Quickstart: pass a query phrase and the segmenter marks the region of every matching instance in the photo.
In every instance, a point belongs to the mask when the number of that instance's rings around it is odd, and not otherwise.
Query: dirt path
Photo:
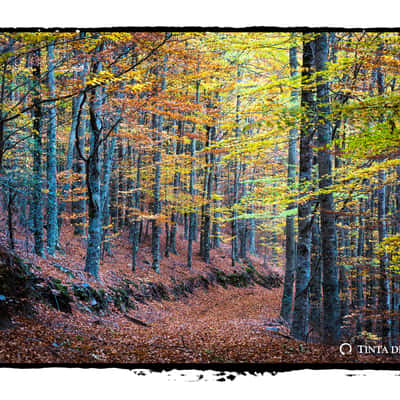
[[[278,318],[280,303],[281,289],[268,290],[258,286],[246,288],[233,288],[225,289],[218,286],[206,291],[198,290],[191,296],[179,301],[152,302],[130,315],[149,323],[149,327],[140,326],[130,321],[121,314],[111,314],[101,317],[75,310],[73,315],[63,314],[43,305],[39,306],[39,311],[34,319],[21,318],[16,320],[17,328],[0,331],[0,358],[1,362],[46,363],[216,363],[235,363],[246,362],[250,363],[347,362],[378,362],[377,358],[369,359],[357,359],[341,356],[337,348],[320,345],[310,345],[286,338],[273,331],[266,331],[265,327]]]
[[[103,316],[79,310],[76,303],[72,304],[73,314],[65,314],[45,305],[35,303],[36,313],[32,318],[14,316],[15,328],[0,330],[0,362],[7,363],[175,363],[244,362],[253,363],[377,362],[383,361],[374,356],[356,359],[351,356],[341,357],[337,346],[310,345],[282,336],[288,333],[283,326],[273,326],[279,316],[282,288],[270,290],[257,285],[244,288],[229,286],[225,288],[215,284],[206,290],[200,288],[178,301],[153,301],[146,304],[137,303],[137,309],[128,311],[130,316],[145,322],[149,326],[140,326],[124,316],[121,312],[110,312]],[[183,240],[177,240],[179,255],[171,255],[162,259],[160,275],[150,269],[151,252],[149,246],[142,246],[139,261],[139,267],[134,275],[135,283],[158,282],[168,286],[200,275],[207,276],[211,268],[195,256],[192,271],[181,258],[185,251]],[[34,273],[57,278],[65,284],[82,283],[86,279],[83,270],[84,251],[81,241],[73,236],[72,227],[67,225],[62,231],[64,248],[57,256],[44,259],[32,256],[27,260],[34,265],[40,265],[40,270]],[[114,242],[114,257],[107,257],[101,267],[102,288],[117,286],[127,277],[132,279],[130,262],[131,248],[128,238],[123,235]],[[229,273],[236,272],[226,262],[229,253],[227,245],[222,245],[220,249],[214,249],[211,255],[211,265]],[[260,264],[261,260],[253,256],[252,263],[262,273],[269,272]],[[72,278],[60,270],[60,265],[74,272],[77,278]],[[269,271],[279,272],[279,265],[267,267]],[[26,256],[22,247],[19,254]],[[184,235],[180,227],[178,236]],[[99,282],[89,282],[95,286]],[[267,326],[273,327],[266,331]]]
[[[157,342],[167,346],[171,339],[182,349],[187,349],[187,360],[184,353],[179,355],[179,361],[208,362],[231,362],[248,361],[252,358],[265,358],[266,344],[270,345],[272,338],[267,335],[263,327],[269,319],[277,318],[279,314],[279,299],[280,290],[271,291],[257,287],[252,288],[240,289],[232,289],[214,288],[208,292],[201,292],[190,298],[184,303],[180,302],[178,307],[172,303],[167,305],[165,317],[151,329],[153,334],[157,336]],[[165,338],[171,338],[166,342]]]

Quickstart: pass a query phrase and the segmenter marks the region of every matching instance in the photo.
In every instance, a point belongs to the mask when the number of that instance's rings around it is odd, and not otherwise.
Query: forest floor
[[[287,327],[279,318],[282,287],[267,288],[253,282],[246,287],[237,287],[230,285],[220,285],[213,282],[206,287],[193,288],[174,299],[152,299],[140,302],[135,301],[132,308],[120,310],[111,305],[106,312],[95,312],[89,307],[79,306],[79,302],[71,303],[72,313],[59,311],[47,304],[35,303],[33,315],[12,315],[12,327],[0,330],[0,363],[7,363],[259,363],[320,363],[397,362],[397,357],[370,355],[341,355],[337,346],[329,346],[301,342],[291,338]],[[115,239],[113,245],[113,256],[106,256],[101,265],[99,282],[90,279],[83,273],[84,261],[84,247],[81,240],[73,236],[71,226],[65,226],[61,236],[61,248],[54,257],[41,258],[25,252],[23,235],[17,233],[17,254],[41,268],[34,271],[39,276],[55,277],[67,285],[85,283],[97,288],[106,288],[131,279],[138,283],[158,282],[168,286],[209,272],[211,265],[228,273],[245,266],[231,267],[228,245],[223,244],[221,249],[213,250],[210,265],[206,265],[196,255],[192,271],[188,270],[185,264],[186,251],[182,237],[177,241],[179,255],[172,254],[162,259],[159,275],[151,270],[150,243],[142,247],[139,256],[139,267],[135,275],[131,272],[129,240],[123,236]],[[259,257],[251,257],[254,270],[282,275],[281,267],[276,266],[265,269]],[[5,244],[5,237],[0,233],[0,242]]]

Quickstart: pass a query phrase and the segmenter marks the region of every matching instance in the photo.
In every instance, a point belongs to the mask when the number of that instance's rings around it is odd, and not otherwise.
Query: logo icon
[[[351,354],[352,350],[352,348],[351,344],[347,343],[342,343],[339,348],[339,350],[341,355],[346,355]]]

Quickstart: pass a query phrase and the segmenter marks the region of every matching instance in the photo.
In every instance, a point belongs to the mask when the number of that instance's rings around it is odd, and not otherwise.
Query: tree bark
[[[291,321],[291,314],[293,302],[293,293],[294,277],[296,265],[296,251],[295,228],[295,215],[290,215],[286,217],[286,230],[285,267],[285,276],[281,310],[281,317],[290,323]],[[296,180],[296,164],[297,156],[296,152],[297,136],[297,130],[294,126],[289,132],[288,163],[288,173],[287,178],[289,191],[293,192]],[[297,77],[297,69],[298,65],[297,60],[297,48],[293,46],[289,49],[290,72],[291,79]],[[294,105],[297,100],[297,91],[293,90],[291,94],[291,100]],[[288,207],[288,211],[296,210],[296,206],[295,202],[291,202]]]
[[[159,274],[160,252],[161,226],[160,221],[156,219],[160,217],[161,209],[160,191],[161,187],[161,156],[160,143],[156,143],[156,149],[153,155],[153,161],[155,169],[154,181],[153,188],[153,212],[154,218],[152,222],[152,255],[153,259],[152,268]],[[160,129],[159,116],[153,114],[153,121],[152,126],[155,131],[158,131]],[[159,133],[156,136],[156,141],[160,142],[161,139]]]
[[[337,255],[336,223],[333,193],[323,191],[332,187],[332,155],[329,147],[332,142],[332,138],[331,125],[328,118],[330,113],[329,98],[329,85],[326,77],[321,74],[317,76],[317,99],[318,127],[318,144],[320,148],[318,152],[319,176],[319,187],[322,192],[319,196],[321,225],[321,241],[323,280],[323,312],[324,330],[323,332],[324,342],[328,344],[335,344],[339,342],[340,338],[340,318],[339,303],[338,280],[338,273],[336,261]],[[316,50],[316,72],[323,72],[327,69],[328,55],[328,37],[326,32],[321,32],[318,36],[315,42]]]
[[[57,164],[56,143],[57,115],[55,102],[50,102],[48,106],[49,120],[47,135],[47,186],[48,190],[47,201],[47,250],[50,255],[54,255],[56,247],[58,243],[58,211],[57,188]],[[48,82],[49,94],[51,97],[55,97],[55,81],[54,46],[54,41],[48,45]]]
[[[41,53],[40,48],[34,51],[32,59],[33,81],[33,91],[34,95],[33,104],[33,138],[34,142],[33,155],[33,180],[34,184],[32,196],[33,225],[34,245],[35,253],[42,257],[44,256],[43,245],[43,210],[42,187],[42,179],[41,174],[42,160],[41,156],[42,150],[42,117],[41,94],[41,86],[40,82],[41,78],[41,72],[40,63]]]
[[[322,262],[321,257],[321,233],[319,225],[319,219],[316,215],[313,222],[312,231],[312,241],[311,264],[310,298],[310,325],[316,328],[320,331],[321,325],[321,298],[322,270],[321,266]]]
[[[86,167],[86,180],[88,195],[88,219],[89,219],[87,248],[85,271],[97,278],[98,278],[99,265],[101,253],[101,242],[102,220],[101,210],[100,175],[100,143],[102,134],[101,111],[101,88],[96,88],[91,90],[90,95],[89,109],[91,133],[90,140],[90,155]],[[100,61],[94,59],[93,69],[93,73],[98,74],[102,68]]]
[[[78,116],[80,111],[80,122],[78,134],[80,138],[81,152],[83,155],[85,136],[86,121],[85,118],[85,110],[79,110],[82,103],[83,93],[72,99],[72,104],[71,127],[68,144],[66,159],[64,169],[66,172],[66,181],[62,188],[59,198],[59,202],[58,211],[59,215],[58,220],[58,229],[61,230],[63,219],[63,214],[66,208],[66,198],[68,198],[70,187],[70,174],[71,168],[79,177],[79,181],[72,184],[74,191],[79,187],[83,190],[85,178],[84,177],[85,172],[84,161],[80,159],[75,148],[76,131],[78,122]],[[80,199],[84,197],[83,193],[79,193],[79,200],[73,201],[72,206],[73,213],[80,216],[71,220],[74,226],[74,233],[78,235],[83,235],[85,231],[84,227],[85,219],[82,214],[86,211],[85,201]],[[74,72],[74,77],[84,85],[86,81],[86,77],[89,69],[89,62],[84,60],[82,70]],[[81,32],[79,37],[83,38],[86,34]]]
[[[196,139],[192,137],[190,145],[191,168],[190,173],[189,190],[192,202],[189,217],[188,247],[187,258],[187,264],[188,268],[192,268],[193,254],[193,241],[196,240],[196,220],[197,216],[195,210],[195,199],[196,191],[195,187],[196,183],[196,161],[195,157],[196,147]],[[199,92],[200,82],[196,80],[195,104],[199,104]],[[196,127],[194,123],[192,132],[195,133]]]
[[[102,218],[102,235],[103,253],[107,251],[107,254],[112,255],[111,246],[109,238],[109,233],[111,221],[110,220],[110,182],[111,174],[113,167],[113,160],[114,152],[116,141],[116,136],[114,135],[111,140],[109,146],[105,146],[105,158],[103,176],[103,184],[101,190],[101,196]]]
[[[161,212],[161,201],[160,197],[161,183],[161,162],[162,158],[161,153],[161,136],[159,133],[163,128],[163,117],[160,115],[153,114],[152,119],[152,129],[156,132],[155,137],[156,144],[155,145],[155,150],[153,154],[153,160],[155,171],[153,189],[153,212],[154,218],[152,222],[152,255],[153,259],[152,268],[159,274],[159,265],[161,257],[160,247],[161,233],[162,232],[161,223],[159,219]],[[162,72],[161,92],[166,89],[167,56],[165,56]]]
[[[208,134],[207,137],[207,144],[206,163],[207,165],[204,178],[204,191],[205,203],[202,208],[202,219],[200,243],[200,250],[202,258],[207,264],[210,262],[211,234],[211,202],[212,190],[213,172],[212,168],[213,162],[213,157],[210,151],[210,147],[215,137],[215,128],[213,125],[212,127],[208,126],[207,129]]]
[[[379,310],[381,314],[380,334],[385,344],[388,345],[391,343],[391,320],[389,315],[391,308],[390,298],[391,298],[389,281],[388,260],[388,255],[385,250],[380,256],[379,264],[380,268],[379,285],[380,290],[378,300],[379,306]],[[378,195],[378,232],[379,244],[387,238],[387,224],[386,220],[387,216],[386,203],[386,173],[384,169],[381,169],[378,174],[379,188],[377,189]],[[384,96],[385,88],[384,76],[381,65],[377,69],[377,79],[378,95]],[[377,58],[379,62],[381,60],[384,47],[381,43],[378,48]]]
[[[238,259],[239,253],[239,232],[238,215],[237,208],[239,200],[239,192],[240,170],[240,162],[237,156],[234,160],[233,172],[234,178],[233,186],[232,207],[232,222],[231,226],[232,232],[232,242],[231,240],[232,247],[231,251],[232,265],[233,267]],[[241,101],[240,94],[237,94],[236,99],[236,120],[235,137],[238,142],[240,135],[240,106]],[[239,64],[237,67],[237,82],[239,85],[241,78],[241,72]]]
[[[296,283],[294,304],[293,319],[291,331],[294,337],[301,340],[305,340],[308,334],[309,298],[310,265],[311,259],[311,229],[312,225],[311,214],[311,200],[300,200],[298,207],[298,239],[296,267]],[[302,76],[301,106],[303,111],[303,115],[301,123],[300,139],[299,181],[301,188],[303,198],[311,188],[313,151],[311,146],[312,142],[313,128],[312,123],[314,102],[313,97],[313,92],[310,86],[312,74],[313,56],[312,43],[303,32],[303,53]]]
[[[132,271],[135,272],[137,265],[137,255],[139,247],[140,231],[140,222],[138,218],[140,209],[140,200],[141,178],[142,154],[140,150],[137,158],[136,175],[135,191],[133,193],[133,205],[134,209],[133,213],[132,236]]]

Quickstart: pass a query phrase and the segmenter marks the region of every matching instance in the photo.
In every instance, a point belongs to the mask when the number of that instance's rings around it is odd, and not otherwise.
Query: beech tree
[[[48,113],[49,119],[47,139],[47,184],[48,188],[47,203],[47,249],[49,254],[54,255],[55,249],[58,242],[58,212],[57,189],[57,181],[56,136],[57,122],[56,107],[54,102],[50,102],[48,105]],[[55,98],[55,76],[54,53],[54,41],[48,45],[48,80],[49,94],[51,98]]]
[[[36,255],[42,256],[44,255],[43,246],[43,210],[42,187],[41,167],[42,165],[42,121],[43,113],[41,99],[41,53],[40,49],[36,49],[32,55],[32,82],[34,95],[33,102],[33,115],[32,134],[34,139],[33,160],[33,174],[34,184],[32,196],[33,231],[34,232],[35,248]]]
[[[318,154],[319,187],[321,191],[319,197],[321,229],[321,249],[323,285],[323,291],[324,341],[327,343],[339,343],[340,335],[338,285],[338,273],[336,265],[336,257],[337,253],[336,236],[335,210],[333,193],[324,193],[324,189],[332,187],[332,156],[328,148],[332,142],[331,124],[328,118],[330,113],[329,100],[329,84],[326,78],[322,74],[327,68],[329,46],[327,33],[323,32],[315,38],[315,62],[317,77],[316,110],[318,117],[317,128],[319,149]]]
[[[398,98],[399,42],[395,32],[167,32],[64,32],[5,32],[0,35],[0,182],[6,244],[15,252],[23,250],[54,262],[65,250],[64,238],[73,232],[86,254],[81,266],[83,276],[102,280],[108,260],[118,258],[119,244],[129,237],[130,269],[134,279],[144,272],[161,274],[182,264],[187,274],[195,273],[200,265],[212,273],[217,262],[241,276],[257,278],[256,267],[285,277],[279,315],[290,325],[291,335],[298,340],[336,344],[356,336],[392,343],[399,337],[400,280],[398,268],[400,249],[400,214]]]
[[[298,206],[298,233],[296,263],[295,295],[292,328],[292,334],[299,339],[305,340],[308,333],[309,303],[309,286],[310,278],[312,219],[311,200],[302,200]],[[313,151],[312,147],[313,131],[314,127],[310,124],[314,111],[314,97],[311,85],[313,62],[313,42],[307,34],[303,34],[303,59],[301,72],[302,76],[301,106],[304,111],[304,115],[301,122],[300,135],[299,183],[303,192],[306,193],[312,179],[312,158]]]
[[[291,314],[293,302],[293,290],[294,276],[296,265],[296,249],[295,226],[295,222],[294,215],[290,215],[286,217],[286,229],[285,233],[286,237],[286,254],[284,290],[282,300],[281,315],[286,321],[291,322]],[[288,182],[289,190],[294,190],[294,186],[296,182],[296,165],[297,159],[296,155],[297,151],[297,131],[296,127],[292,127],[289,132],[288,159]],[[293,79],[297,76],[297,47],[291,46],[289,52],[290,74]],[[297,94],[296,90],[292,90],[291,97],[294,104],[295,104],[297,98]],[[295,210],[295,204],[291,203],[288,207],[288,211]]]

